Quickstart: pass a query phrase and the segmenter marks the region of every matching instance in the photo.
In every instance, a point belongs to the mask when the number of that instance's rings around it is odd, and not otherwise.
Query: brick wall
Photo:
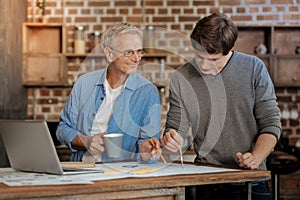
[[[156,26],[157,39],[154,46],[173,52],[165,61],[166,66],[163,74],[160,74],[160,69],[156,59],[146,61],[139,71],[148,78],[154,80],[163,76],[164,80],[168,81],[174,68],[183,63],[191,57],[190,50],[186,47],[187,37],[190,33],[196,21],[200,18],[213,12],[224,12],[229,16],[238,24],[300,24],[300,0],[188,0],[140,0],[138,1],[128,0],[46,0],[46,16],[49,22],[58,22],[65,23],[67,30],[67,53],[73,53],[74,29],[77,25],[84,25],[87,34],[97,31],[102,32],[113,23],[126,21],[139,27]],[[72,86],[78,74],[92,69],[90,60],[82,58],[73,58],[68,58],[67,70],[68,68],[68,82],[69,86],[53,88],[42,87],[28,88],[28,118],[35,119],[58,120],[60,111],[69,95]],[[284,116],[282,119],[283,129],[290,135],[292,145],[300,138],[300,88],[276,88],[279,104]],[[41,21],[40,9],[37,6],[37,0],[28,0],[28,22],[35,22]],[[164,107],[163,117],[167,108],[167,99],[165,98],[168,94],[167,90],[162,90]],[[98,66],[105,67],[105,62],[102,60],[94,60],[93,66]]]

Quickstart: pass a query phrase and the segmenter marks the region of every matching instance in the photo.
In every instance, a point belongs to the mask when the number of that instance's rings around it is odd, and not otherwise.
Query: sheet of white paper
[[[136,162],[116,162],[118,163],[113,163],[97,164],[96,167],[104,171],[109,170],[119,170],[125,172],[116,172],[109,174],[91,174],[79,175],[82,179],[87,178],[88,180],[97,181],[101,180],[114,179],[130,177],[149,177],[166,176],[170,175],[189,174],[213,173],[234,171],[238,171],[238,169],[230,169],[214,167],[198,166],[190,164],[184,164],[182,169],[181,164],[170,163],[166,163],[159,162],[151,164],[143,164]],[[132,170],[137,170],[144,168],[148,168],[152,170],[158,170],[152,173],[138,174],[131,173]]]
[[[93,182],[87,179],[81,179],[80,177],[72,176],[62,176],[39,173],[35,173],[25,172],[16,171],[10,168],[0,168],[0,181],[9,186],[24,186],[45,185],[55,185],[76,184],[93,184]]]
[[[181,164],[170,163],[164,164],[166,163],[159,162],[151,164],[143,164],[136,162],[116,162],[118,163],[113,163],[97,164],[95,168],[103,170],[107,172],[113,172],[108,174],[102,173],[97,173],[70,175],[53,175],[37,173],[22,172],[16,171],[10,168],[0,168],[0,181],[7,185],[12,186],[47,185],[75,184],[91,184],[95,181],[99,181],[104,180],[125,178],[130,177],[152,177],[173,175],[186,174],[216,173],[221,172],[237,171],[239,169],[229,169],[213,167],[199,166],[188,164],[184,164],[182,169]],[[144,168],[156,171],[149,173],[136,174],[131,170],[139,170]]]

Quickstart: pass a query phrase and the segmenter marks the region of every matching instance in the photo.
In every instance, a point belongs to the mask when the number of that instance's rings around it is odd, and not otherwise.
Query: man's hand
[[[97,155],[102,154],[103,151],[105,151],[103,144],[104,144],[102,136],[107,133],[101,133],[91,136],[89,136],[81,134],[77,135],[72,142],[72,147],[78,150],[86,150],[92,155]]]
[[[165,133],[163,138],[161,140],[162,145],[168,150],[174,153],[178,151],[179,149],[183,147],[184,141],[183,137],[173,129],[170,129],[169,131]]]
[[[262,161],[258,159],[256,155],[255,157],[255,154],[248,152],[243,154],[239,152],[236,155],[239,165],[241,168],[252,169],[258,169],[260,164],[261,164]]]
[[[160,144],[157,138],[152,138],[152,140],[155,146],[152,145],[150,141],[151,140],[146,140],[141,142],[139,146],[141,156],[143,161],[147,162],[148,161],[156,159],[159,157],[158,150],[160,153],[162,152],[160,146]]]
[[[252,169],[258,169],[260,165],[267,157],[272,151],[276,144],[277,140],[275,136],[271,134],[260,134],[256,142],[255,146],[252,152],[248,152],[244,153],[238,152],[236,155],[239,165],[241,168]]]

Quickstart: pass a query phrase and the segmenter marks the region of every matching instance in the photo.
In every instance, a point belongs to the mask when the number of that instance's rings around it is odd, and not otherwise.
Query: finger
[[[238,152],[237,154],[236,152],[236,156],[239,161],[242,157],[242,153]]]

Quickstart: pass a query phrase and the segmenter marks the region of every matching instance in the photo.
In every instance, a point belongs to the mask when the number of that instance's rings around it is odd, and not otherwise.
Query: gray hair
[[[121,35],[130,33],[137,34],[142,40],[143,36],[143,32],[139,29],[132,25],[128,23],[122,22],[124,23],[118,23],[110,27],[103,33],[101,37],[102,41],[102,46],[104,47],[102,48],[114,46],[113,45],[115,38],[121,36]]]

